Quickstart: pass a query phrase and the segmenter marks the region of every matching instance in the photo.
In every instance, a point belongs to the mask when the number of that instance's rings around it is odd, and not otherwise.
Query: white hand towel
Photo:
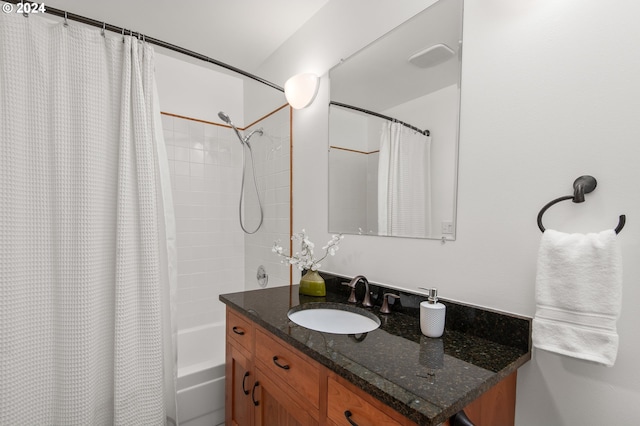
[[[536,312],[534,317],[532,338],[534,346],[541,349],[610,366],[615,363],[618,346],[618,336],[616,330],[616,322],[620,314],[622,285],[622,262],[620,250],[614,230],[586,234],[568,234],[546,229],[542,237],[538,255],[536,283]]]

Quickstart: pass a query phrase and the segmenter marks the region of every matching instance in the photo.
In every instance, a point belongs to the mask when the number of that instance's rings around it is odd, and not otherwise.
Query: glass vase
[[[324,279],[320,275],[317,271],[308,270],[301,278],[300,283],[299,294],[311,296],[316,296],[321,297],[326,295],[326,288]]]

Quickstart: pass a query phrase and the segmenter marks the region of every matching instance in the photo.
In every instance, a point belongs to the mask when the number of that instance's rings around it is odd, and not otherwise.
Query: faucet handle
[[[380,313],[386,314],[390,314],[391,312],[388,302],[388,298],[391,297],[395,299],[399,299],[401,297],[397,295],[392,293],[385,293],[383,296],[383,303],[381,308],[380,309]]]
[[[349,303],[357,303],[357,300],[355,292],[355,286],[350,283],[352,282],[342,282],[341,284],[345,286],[351,287],[351,292],[349,297],[348,300]]]

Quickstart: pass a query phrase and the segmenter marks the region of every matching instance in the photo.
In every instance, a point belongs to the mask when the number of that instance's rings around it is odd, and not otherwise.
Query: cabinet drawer
[[[238,344],[249,353],[253,353],[253,348],[252,344],[253,342],[254,328],[251,321],[229,309],[227,309],[226,333],[227,337],[232,344]]]
[[[401,419],[396,420],[387,414],[383,408],[377,406],[376,402],[369,402],[355,391],[348,388],[331,377],[328,377],[328,384],[327,415],[331,422],[337,425],[350,425],[349,419],[354,423],[360,426],[393,426],[413,424],[407,420]]]
[[[313,361],[305,359],[304,355],[298,353],[292,348],[274,339],[264,332],[258,329],[256,333],[256,360],[278,385],[284,389],[289,388],[291,394],[302,398],[317,410],[319,406],[319,379],[320,375],[319,368]]]

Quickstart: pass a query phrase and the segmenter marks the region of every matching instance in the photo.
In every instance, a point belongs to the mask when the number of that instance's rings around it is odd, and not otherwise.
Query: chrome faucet
[[[365,286],[365,295],[361,304],[365,307],[373,307],[370,296],[369,283],[366,277],[362,275],[358,275],[352,279],[349,283],[342,283],[352,288],[350,296],[348,300],[349,303],[357,303],[356,295],[355,294],[356,286],[360,281],[364,282]]]

